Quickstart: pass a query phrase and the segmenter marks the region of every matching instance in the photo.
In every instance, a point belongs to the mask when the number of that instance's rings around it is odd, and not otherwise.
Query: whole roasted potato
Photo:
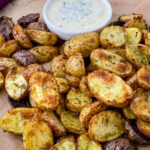
[[[34,23],[30,23],[27,28],[30,29],[32,29],[44,31],[49,31],[45,23],[41,22],[32,22]]]
[[[74,55],[73,55],[67,60],[66,65],[66,71],[68,74],[79,78],[85,75],[85,69],[84,60],[81,54],[79,53]]]
[[[50,61],[53,57],[57,55],[58,51],[56,47],[52,46],[35,46],[37,47],[33,47],[33,48],[29,50],[32,54],[34,54],[35,57],[39,63],[44,63]]]
[[[30,39],[35,42],[41,45],[43,45],[50,46],[50,45],[52,46],[56,44],[58,40],[58,36],[54,33],[49,32],[41,30],[40,32],[40,30],[30,29],[26,29],[26,32]]]
[[[80,82],[80,78],[74,77],[75,76],[66,75],[66,80],[69,82],[70,86],[75,87],[79,87]]]
[[[80,53],[81,53],[81,54],[84,58],[89,56],[92,50],[93,50],[99,47],[100,42],[99,41],[99,34],[95,32],[90,32],[88,33],[82,33],[74,37],[66,42],[64,46],[64,52],[67,57],[69,57],[75,54]]]
[[[18,43],[24,48],[29,49],[33,47],[33,46],[29,38],[28,37],[25,33],[22,27],[18,24],[17,24],[13,27],[12,32],[13,36]]]

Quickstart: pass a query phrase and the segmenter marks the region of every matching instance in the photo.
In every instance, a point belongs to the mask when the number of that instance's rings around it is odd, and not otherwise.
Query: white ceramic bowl
[[[112,8],[109,2],[107,1],[109,0],[100,0],[104,2],[108,9],[108,14],[109,14],[105,22],[96,28],[88,29],[89,30],[73,31],[65,30],[52,24],[50,20],[48,20],[47,15],[47,11],[48,7],[51,3],[51,2],[55,0],[47,0],[47,1],[44,6],[43,10],[43,14],[44,20],[46,24],[50,31],[56,33],[60,38],[64,40],[68,40],[78,34],[81,33],[96,31],[98,31],[108,24],[110,22],[112,15]]]

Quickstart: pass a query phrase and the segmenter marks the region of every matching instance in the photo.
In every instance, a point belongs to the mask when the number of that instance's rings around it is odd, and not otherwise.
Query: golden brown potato
[[[54,143],[54,141],[51,127],[46,122],[38,120],[39,119],[34,119],[36,120],[32,120],[28,125],[23,134],[23,142],[25,150],[43,150],[41,149],[45,150],[48,150]]]
[[[42,114],[40,110],[36,108],[27,108],[21,107],[23,108],[18,108],[12,109],[8,111],[1,117],[0,122],[0,127],[5,131],[10,132],[15,134],[19,134],[19,135],[23,134],[24,131],[27,125],[32,119],[36,117],[40,118],[41,114]]]
[[[103,48],[115,48],[124,46],[126,41],[126,33],[123,27],[117,26],[110,26],[106,27],[101,31],[100,36],[100,42]]]
[[[69,132],[77,134],[81,134],[85,132],[85,129],[81,126],[78,115],[75,113],[67,111],[65,111],[61,113],[61,121],[65,127]]]
[[[148,66],[146,66],[139,69],[137,73],[137,78],[138,84],[142,87],[146,89],[150,89],[150,65]]]
[[[78,137],[77,142],[77,150],[103,150],[101,144],[95,141],[91,140],[89,136],[88,137],[88,133],[83,133],[85,134],[82,134]]]
[[[134,64],[135,67],[139,68],[145,66],[147,66],[149,63],[147,56],[141,51],[139,46],[137,45],[127,45],[126,48],[126,56],[129,61],[133,64]]]
[[[17,24],[13,27],[12,32],[13,36],[18,43],[24,48],[29,49],[33,47],[33,46],[30,40],[26,34],[24,32],[23,28],[18,24]]]
[[[133,113],[130,108],[130,106],[126,106],[128,107],[124,107],[122,110],[124,115],[127,119],[136,119],[136,117]]]
[[[150,32],[146,31],[148,32],[144,33],[144,40],[146,45],[149,46],[150,46]]]
[[[79,78],[85,75],[85,69],[84,60],[81,54],[79,52],[78,54],[72,55],[67,61],[65,67],[66,65],[66,71],[68,74]]]
[[[69,84],[69,82],[64,78],[55,78],[56,81],[59,89],[60,94],[64,94],[68,92],[70,87]]]
[[[150,61],[150,47],[147,46],[142,44],[138,44],[138,48],[146,55],[149,61]]]
[[[125,28],[129,28],[134,27],[141,29],[146,29],[147,26],[145,21],[143,20],[129,20],[131,21],[127,21],[124,25]]]
[[[66,75],[66,80],[69,82],[70,86],[75,87],[79,87],[80,82],[80,78],[74,77],[75,76]]]
[[[1,33],[0,34],[0,49],[1,47],[5,42],[5,39]]]
[[[130,106],[131,111],[135,114],[137,118],[147,122],[150,122],[150,110],[149,112],[150,108],[150,91],[146,91],[148,92],[145,92],[134,98],[131,103]]]
[[[133,98],[134,98],[143,94],[144,93],[144,89],[142,88],[137,88],[137,89],[133,91]]]
[[[44,111],[43,115],[44,121],[48,122],[48,123],[51,127],[53,131],[53,135],[56,137],[58,137],[62,136],[66,134],[66,130],[62,123],[60,121],[55,114],[51,111]]]
[[[121,16],[117,19],[122,22],[126,22],[132,20],[138,20],[143,18],[143,15],[142,14],[138,14],[132,13],[134,14],[124,15]]]
[[[58,86],[54,78],[49,74],[42,72],[35,72],[30,76],[29,83],[30,89],[29,93],[29,97],[30,103],[32,107],[36,107],[45,110],[45,109],[52,110],[56,109],[59,104],[59,98],[60,98]]]
[[[100,44],[99,39],[99,34],[95,32],[90,32],[88,33],[82,33],[78,35],[77,35],[71,39],[66,42],[64,46],[64,52],[67,57],[69,57],[78,53],[81,53],[84,58],[89,56],[92,50],[93,50],[99,47]]]
[[[58,40],[58,36],[54,33],[49,32],[45,31],[43,31],[32,29],[26,29],[26,32],[30,39],[35,42],[41,45],[52,46],[56,44]]]
[[[4,84],[4,78],[1,72],[0,73],[0,88],[2,88]]]
[[[97,66],[95,67],[98,69],[102,69],[110,71],[120,76],[125,77],[130,75],[132,71],[132,66],[127,60],[122,57],[111,52],[103,49],[95,49],[97,50],[93,50],[90,57],[91,61],[92,64]]]
[[[150,138],[150,123],[149,122],[145,122],[141,120],[138,119],[137,122],[137,126],[141,133],[143,133],[146,137]]]
[[[35,57],[39,63],[45,63],[50,61],[53,57],[57,55],[58,51],[56,47],[52,46],[38,46],[34,47],[31,49],[29,51],[34,54]]]
[[[80,113],[79,118],[81,124],[84,128],[88,128],[89,127],[89,123],[91,119],[93,116],[101,111],[105,110],[107,107],[107,106],[100,101],[95,101],[97,102],[94,102],[90,104],[85,105],[82,109]]]
[[[89,64],[86,68],[86,72],[88,73],[93,71],[97,69],[96,66],[97,65]]]
[[[90,137],[95,140],[99,142],[104,142],[115,139],[116,138],[123,134],[125,131],[125,127],[124,129],[125,124],[125,120],[124,119],[121,115],[120,113],[114,111],[108,110],[110,111],[103,111],[94,116],[91,120],[90,123],[88,132]]]
[[[66,70],[65,65],[67,61],[67,60],[63,55],[59,55],[55,57],[54,57],[51,63],[50,70],[51,73],[56,77],[65,77],[66,73]]]
[[[87,77],[85,76],[84,75],[81,79],[79,87],[82,92],[89,97],[92,97],[92,93],[90,92],[87,81]]]
[[[67,98],[66,105],[66,106],[70,111],[75,112],[80,112],[85,105],[88,104],[92,103],[92,99],[80,91],[80,89],[76,88],[71,88],[67,95],[66,100]]]
[[[127,44],[139,44],[141,42],[142,38],[142,33],[140,29],[135,27],[130,27],[132,28],[126,28],[125,30],[127,34],[127,42],[126,40]]]
[[[107,71],[102,70],[98,70],[93,72],[89,74],[88,74],[87,78],[88,80],[88,84],[91,92],[98,100],[102,100],[105,104],[110,106],[119,107],[119,108],[127,106],[130,101],[131,101],[133,96],[133,92],[130,86],[125,83],[120,77],[114,74]]]

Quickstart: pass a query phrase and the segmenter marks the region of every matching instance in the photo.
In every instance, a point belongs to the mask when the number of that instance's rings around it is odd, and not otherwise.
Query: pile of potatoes
[[[150,144],[150,47],[150,31],[143,19],[143,15],[139,14],[124,15],[119,17],[117,22],[113,22],[99,33],[93,32],[80,34],[65,42],[60,41],[55,33],[49,32],[45,24],[38,21],[40,14],[30,14],[19,19],[17,24],[10,28],[11,34],[0,32],[0,88],[4,86],[8,94],[10,100],[17,103],[16,107],[6,112],[0,119],[0,127],[5,131],[23,136],[24,150],[135,150],[134,143],[139,144],[146,145]],[[50,70],[46,71],[42,64],[50,61]],[[8,25],[12,21],[10,18],[2,17]],[[29,105],[25,107],[20,107],[24,101],[29,101]],[[9,35],[12,39],[8,39],[5,35]]]

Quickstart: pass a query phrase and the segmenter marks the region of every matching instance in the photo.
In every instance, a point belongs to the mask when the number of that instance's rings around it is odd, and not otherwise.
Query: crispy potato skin
[[[52,46],[56,44],[58,40],[58,36],[54,33],[49,32],[40,30],[30,29],[26,29],[26,32],[30,39],[35,42],[41,45],[50,46]]]
[[[122,57],[111,52],[103,49],[95,49],[97,50],[93,50],[90,57],[91,63],[96,66],[97,69],[104,69],[112,72],[115,73],[120,76],[125,77],[130,75],[132,71],[132,66],[127,60]]]
[[[143,15],[141,14],[136,14],[134,13],[130,15],[123,15],[118,18],[118,20],[122,22],[126,22],[132,20],[138,20],[143,18]]]
[[[88,84],[91,92],[98,100],[102,100],[105,104],[110,106],[119,107],[119,108],[127,106],[129,102],[130,102],[133,97],[133,92],[130,86],[129,86],[118,76],[114,74],[107,71],[101,70],[97,70],[93,72],[89,74],[88,74],[87,78],[88,80]],[[110,92],[111,89],[111,94]]]
[[[1,47],[5,42],[5,39],[3,35],[0,33],[0,49]]]
[[[65,65],[67,61],[67,60],[63,55],[59,55],[55,57],[54,57],[51,63],[50,72],[56,77],[65,77],[66,73],[66,70]]]
[[[52,133],[52,130],[50,126],[46,122],[38,120],[39,119],[34,119],[36,120],[32,120],[28,125],[23,134],[23,141],[25,150],[29,150],[34,149],[39,150],[43,149],[47,150],[53,145],[54,141]]]
[[[136,117],[133,113],[130,108],[130,106],[126,106],[128,107],[124,107],[122,110],[124,115],[127,119],[132,119],[130,120],[135,119],[136,119]]]
[[[67,57],[70,57],[75,54],[80,53],[81,53],[81,54],[84,58],[89,56],[92,50],[93,50],[99,47],[100,44],[99,39],[99,34],[95,32],[90,32],[88,33],[82,33],[74,37],[66,42],[64,46],[64,52]]]
[[[74,77],[75,76],[66,75],[66,80],[69,82],[70,86],[75,87],[79,87],[80,82],[80,78]]]
[[[4,77],[2,73],[0,71],[0,88],[2,88],[4,84]]]
[[[146,29],[147,26],[145,21],[143,20],[129,20],[131,21],[127,21],[124,25],[125,28],[129,28],[134,27],[141,29]]]
[[[94,102],[90,104],[85,105],[82,109],[80,113],[79,118],[81,124],[84,128],[88,128],[89,127],[89,123],[92,117],[96,114],[102,111],[107,109],[107,106],[101,102],[99,101],[95,101],[97,102]]]
[[[110,26],[106,27],[101,31],[100,36],[100,42],[103,48],[115,48],[124,46],[126,41],[126,33],[124,28],[119,26]]]
[[[125,130],[124,125],[125,125],[125,121],[123,117],[117,112],[113,111],[109,110],[111,111],[103,111],[94,116],[91,120],[89,125],[89,129],[88,132],[90,137],[95,140],[99,142],[104,142],[115,139],[116,138],[123,134]]]
[[[49,74],[42,72],[35,72],[30,76],[29,83],[30,88],[29,95],[29,99],[32,107],[36,107],[44,110],[48,110],[46,109],[52,110],[56,109],[59,104],[59,98],[60,98],[58,86],[54,78]]]
[[[12,32],[13,36],[18,43],[24,48],[29,49],[33,47],[33,46],[30,40],[26,34],[24,32],[23,28],[18,24],[17,24],[13,27]]]

